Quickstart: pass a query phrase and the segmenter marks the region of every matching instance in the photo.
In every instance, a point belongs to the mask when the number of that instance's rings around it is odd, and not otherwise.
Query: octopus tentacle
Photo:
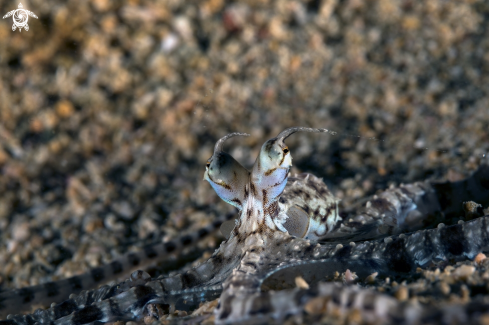
[[[273,287],[294,278],[292,274],[300,274],[308,279],[320,279],[332,274],[336,271],[343,272],[349,269],[355,272],[360,276],[365,277],[372,273],[377,272],[381,275],[396,275],[415,271],[417,267],[425,267],[433,262],[473,259],[480,252],[489,253],[489,215],[468,222],[426,230],[422,230],[408,235],[403,234],[389,237],[384,239],[341,245],[328,244],[322,245],[307,242],[302,239],[296,238],[289,242],[288,247],[280,253],[283,257],[278,265],[273,263],[274,257],[280,255],[278,252],[266,251],[263,266],[259,271],[263,276],[263,282],[267,283],[267,287]]]
[[[57,324],[86,324],[96,321],[107,322],[119,319],[136,319],[141,318],[148,304],[160,304],[175,305],[180,303],[180,307],[187,305],[194,306],[201,302],[218,297],[222,290],[222,284],[239,261],[241,256],[240,247],[236,245],[237,238],[231,238],[220,245],[226,248],[227,254],[223,253],[222,250],[217,250],[208,260],[184,273],[169,277],[164,277],[131,287],[117,286],[108,290],[113,294],[105,296],[101,299],[94,300],[89,303],[79,302],[75,306],[82,307],[71,310],[70,314],[58,319],[50,319]]]
[[[16,324],[46,323],[65,324],[87,324],[95,321],[106,322],[118,319],[137,319],[142,317],[147,304],[152,303],[174,304],[184,301],[194,305],[211,298],[216,298],[222,290],[221,284],[229,274],[236,263],[228,260],[224,266],[221,252],[216,252],[211,258],[197,267],[186,272],[175,276],[152,280],[147,276],[138,277],[140,272],[134,272],[134,278],[114,286],[105,286],[95,290],[86,291],[46,310],[39,310],[31,315],[19,315],[11,317],[6,321],[0,321],[1,325]]]
[[[194,233],[185,234],[171,241],[164,243],[158,243],[146,246],[139,252],[132,252],[102,267],[96,268],[87,273],[62,280],[10,291],[0,292],[0,316],[5,317],[9,314],[18,313],[32,305],[48,300],[55,303],[65,301],[63,306],[56,305],[53,315],[59,315],[67,312],[59,310],[65,306],[72,308],[73,304],[67,300],[70,295],[80,294],[78,300],[74,301],[75,305],[88,305],[106,298],[106,291],[110,291],[112,295],[122,292],[127,286],[128,281],[113,287],[105,286],[96,290],[87,290],[100,283],[106,282],[137,267],[141,267],[157,259],[162,260],[180,252],[184,249],[193,245],[218,229],[222,223],[232,218],[235,214],[228,214],[219,217],[207,226]]]
[[[432,320],[451,313],[446,307],[428,309],[397,302],[392,298],[360,288],[340,287],[322,282],[328,274],[349,269],[363,277],[375,272],[383,276],[405,274],[439,261],[455,261],[474,258],[477,253],[489,253],[489,217],[472,210],[467,222],[455,222],[464,213],[462,201],[475,200],[485,206],[489,204],[489,165],[485,164],[467,180],[453,183],[422,182],[390,189],[378,194],[361,209],[347,214],[339,214],[338,202],[320,179],[308,174],[293,177],[287,182],[292,161],[290,150],[282,141],[296,131],[327,132],[323,129],[290,128],[264,143],[251,173],[221,149],[224,140],[231,136],[244,134],[234,133],[218,141],[214,154],[208,162],[204,178],[209,181],[220,197],[240,210],[239,218],[229,236],[207,261],[185,272],[173,276],[151,279],[143,272],[135,272],[129,280],[114,286],[105,286],[96,290],[86,291],[46,310],[39,310],[31,315],[9,317],[7,321],[0,321],[0,325],[26,325],[43,324],[74,325],[121,320],[137,319],[152,314],[150,306],[157,304],[176,305],[180,308],[190,308],[200,302],[220,297],[220,302],[214,313],[218,323],[244,322],[269,319],[282,320],[289,314],[298,314],[311,308],[313,301],[328,309],[337,309],[342,313],[353,307],[359,310],[365,318],[374,321],[414,324]],[[165,244],[166,249],[176,250],[207,234],[203,231],[191,236],[181,237],[177,243]],[[470,320],[479,305],[475,302],[464,306],[455,306],[465,320]],[[309,289],[296,287],[292,281],[299,275],[313,286]],[[441,221],[437,228],[423,229],[437,225]],[[328,240],[321,244],[315,240]],[[212,227],[217,228],[219,224],[213,223]]]

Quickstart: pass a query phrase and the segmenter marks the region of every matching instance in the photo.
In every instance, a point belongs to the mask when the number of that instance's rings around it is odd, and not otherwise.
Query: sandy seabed
[[[232,138],[225,149],[247,167],[251,167],[262,143],[289,126],[324,127],[338,134],[297,134],[287,139],[294,161],[293,172],[310,172],[323,178],[346,207],[391,185],[429,179],[460,180],[475,170],[489,149],[489,5],[487,1],[415,1],[375,0],[247,1],[228,3],[221,0],[195,1],[31,1],[23,4],[40,18],[29,18],[29,31],[11,31],[11,18],[0,21],[0,266],[0,288],[6,290],[63,278],[97,267],[144,244],[174,237],[183,231],[193,231],[221,214],[231,211],[202,179],[206,160],[211,156],[215,140],[230,132],[250,132],[249,138]],[[456,269],[473,262],[467,262],[442,272],[454,273],[458,290],[438,290],[432,303],[472,298],[470,276],[459,276]],[[418,294],[413,285],[425,278],[427,286],[440,286],[440,276],[431,282],[435,269],[423,271],[402,286],[409,289],[406,300]],[[400,283],[382,279],[376,284],[396,296]],[[472,275],[484,283],[487,296],[487,266],[479,266]],[[2,14],[16,8],[18,3],[12,1],[0,3]],[[202,244],[211,251],[218,237]]]

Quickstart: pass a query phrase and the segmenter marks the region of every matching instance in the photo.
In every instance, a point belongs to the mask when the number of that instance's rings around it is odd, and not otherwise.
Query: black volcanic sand
[[[170,239],[185,231],[192,231],[232,209],[220,200],[202,176],[216,140],[230,132],[248,132],[251,137],[230,139],[224,148],[245,166],[251,168],[262,143],[289,126],[325,127],[338,134],[296,134],[287,139],[294,161],[294,172],[310,172],[324,179],[346,207],[391,185],[429,179],[460,180],[474,171],[489,151],[489,2],[480,0],[444,1],[370,0],[250,1],[228,4],[221,0],[195,1],[54,1],[33,0],[23,5],[40,18],[29,18],[29,31],[11,31],[12,18],[0,21],[0,266],[0,288],[5,290],[46,282],[85,272],[144,244]],[[459,289],[434,296],[437,303],[474,297],[469,276],[455,279]],[[483,263],[472,273],[480,277],[487,297],[488,265]],[[16,1],[0,3],[1,14],[17,8]],[[423,278],[423,272],[406,279],[406,286]],[[203,244],[211,252],[219,236]],[[381,278],[374,286],[393,286]],[[395,295],[395,287],[383,291]],[[414,288],[407,295],[416,297]]]

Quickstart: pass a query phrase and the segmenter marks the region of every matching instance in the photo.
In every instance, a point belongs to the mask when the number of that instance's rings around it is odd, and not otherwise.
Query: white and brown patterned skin
[[[325,213],[323,222],[331,218],[337,221],[337,214],[336,201],[329,191],[320,193],[313,187],[316,183],[310,182],[303,185],[304,189],[294,188],[293,193],[285,198],[279,208],[278,198],[286,188],[289,171],[292,165],[292,160],[289,148],[285,145],[284,141],[287,137],[296,132],[327,132],[327,129],[316,129],[296,127],[287,129],[282,132],[276,137],[265,142],[262,147],[251,172],[248,171],[228,154],[222,151],[222,144],[224,140],[237,135],[248,135],[241,133],[233,133],[219,140],[216,145],[213,156],[208,160],[204,177],[209,182],[216,192],[224,201],[237,207],[240,213],[237,224],[231,238],[235,236],[243,236],[255,232],[279,230],[283,232],[288,232],[283,224],[288,220],[287,212],[290,207],[299,207],[309,209],[308,202],[312,205],[311,209],[316,211],[321,203],[328,202],[328,208],[320,210]],[[299,213],[295,213],[292,218],[297,216],[298,221],[291,224],[303,223],[309,225],[309,215],[303,210],[307,218],[303,218]],[[325,188],[324,184],[318,184],[318,188]],[[317,220],[318,216],[311,215],[313,219]],[[303,194],[312,197],[301,197]],[[329,205],[335,207],[330,210]],[[323,235],[327,232],[323,230]],[[288,204],[284,200],[288,200]]]
[[[283,226],[290,234],[294,236],[312,240],[316,240],[324,238],[336,228],[339,227],[342,220],[339,214],[338,207],[338,201],[328,189],[322,180],[310,174],[304,173],[289,178],[286,186],[278,201],[280,211],[279,215],[286,214],[286,219]]]
[[[313,176],[301,175],[286,187],[288,173],[291,163],[290,153],[283,142],[286,137],[297,131],[325,132],[323,129],[289,128],[265,143],[250,173],[229,155],[222,152],[222,143],[228,136],[216,144],[214,155],[209,159],[205,177],[220,196],[240,209],[239,219],[230,236],[207,261],[187,272],[164,278],[150,279],[143,273],[135,274],[132,279],[116,286],[85,292],[49,309],[25,316],[14,316],[0,323],[6,325],[43,323],[72,325],[133,319],[138,319],[155,311],[154,304],[176,304],[178,308],[193,307],[202,301],[221,297],[215,313],[217,323],[228,323],[266,319],[280,320],[288,315],[301,312],[308,301],[316,297],[324,297],[344,310],[355,306],[372,321],[416,323],[437,310],[413,309],[399,304],[391,298],[369,292],[351,290],[347,288],[335,290],[328,284],[320,284],[317,288],[262,292],[262,288],[286,288],[299,275],[311,283],[336,271],[352,270],[362,277],[375,272],[384,275],[414,272],[417,267],[422,267],[434,260],[454,261],[473,257],[480,252],[489,252],[489,217],[480,217],[465,223],[398,235],[402,231],[419,229],[434,216],[441,217],[460,213],[463,201],[474,200],[485,205],[489,204],[489,165],[484,165],[469,179],[463,182],[439,184],[427,182],[390,189],[378,195],[362,209],[340,219],[336,206],[337,202],[321,181]],[[318,219],[317,214],[323,208],[329,213],[322,228],[313,224],[314,231],[341,242],[320,244],[311,240],[290,235],[288,229],[302,236],[312,236],[310,219]],[[474,311],[474,306],[462,306],[457,309],[469,319]],[[386,304],[393,308],[386,310],[381,307]],[[392,315],[391,310],[398,310],[397,314]],[[291,194],[301,189],[303,193]],[[375,239],[358,242],[367,238]]]

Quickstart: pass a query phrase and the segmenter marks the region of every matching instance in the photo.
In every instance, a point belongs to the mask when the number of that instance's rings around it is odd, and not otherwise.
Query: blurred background
[[[143,244],[169,239],[184,231],[196,229],[233,208],[220,201],[202,177],[216,140],[235,131],[251,133],[251,137],[230,139],[224,149],[250,169],[263,142],[290,126],[324,127],[337,134],[296,134],[286,140],[294,159],[294,172],[310,172],[324,179],[346,206],[389,186],[429,179],[458,180],[470,175],[489,150],[489,3],[485,1],[336,0],[160,1],[82,1],[28,0],[21,3],[39,18],[28,17],[29,31],[12,31],[13,17],[0,20],[0,266],[0,289],[25,286],[73,275],[102,264]],[[18,7],[17,1],[0,1],[0,16]]]

